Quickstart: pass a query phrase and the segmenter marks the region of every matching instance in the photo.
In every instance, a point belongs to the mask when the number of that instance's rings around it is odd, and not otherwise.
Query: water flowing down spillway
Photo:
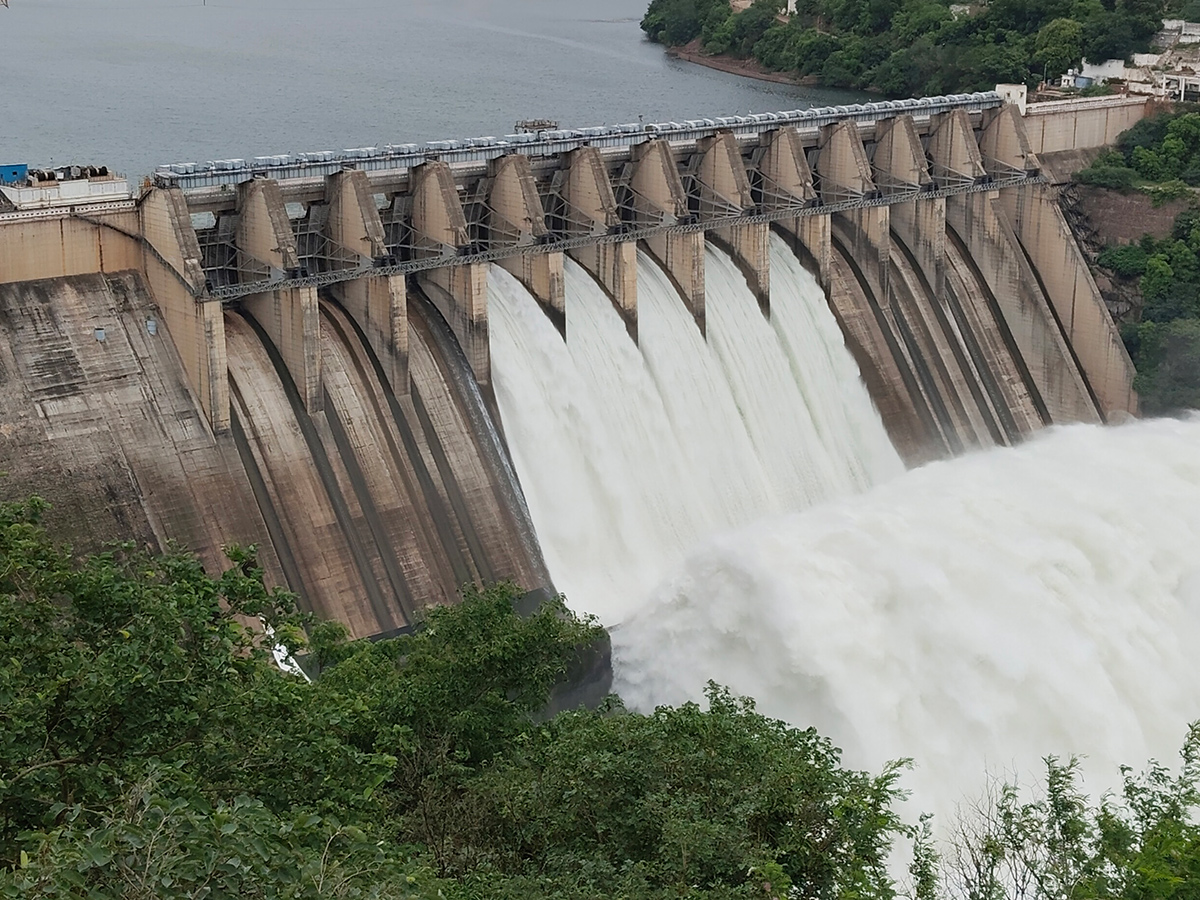
[[[1032,780],[1045,754],[1085,754],[1086,788],[1095,795],[1118,784],[1120,763],[1141,768],[1151,756],[1173,764],[1189,723],[1200,717],[1200,457],[1200,419],[1149,421],[1120,427],[1074,426],[1050,431],[1015,449],[999,449],[928,465],[863,494],[760,522],[701,544],[645,606],[614,631],[617,691],[638,708],[699,698],[709,677],[755,698],[764,712],[829,734],[855,765],[876,766],[890,758],[914,756],[918,767],[904,782],[914,789],[914,804],[948,818],[958,801],[977,796],[989,772]]]
[[[1086,754],[1087,788],[1096,794],[1117,784],[1119,765],[1173,760],[1189,722],[1200,717],[1200,679],[1193,661],[1200,638],[1200,419],[1053,429],[1016,448],[991,450],[903,473],[819,288],[780,241],[772,239],[771,321],[763,317],[733,262],[711,248],[707,254],[707,341],[658,265],[639,257],[639,344],[634,345],[612,305],[587,274],[568,262],[566,343],[517,281],[501,271],[492,276],[493,375],[504,427],[551,573],[576,610],[598,613],[613,628],[615,687],[634,708],[701,699],[708,678],[756,698],[762,711],[831,736],[854,766],[876,768],[888,759],[914,757],[913,805],[949,820],[958,802],[978,795],[990,773],[1033,780],[1044,755]]]
[[[722,252],[708,250],[707,341],[662,270],[644,255],[639,255],[637,344],[601,287],[576,263],[566,260],[567,337],[565,342],[525,289],[509,273],[492,268],[490,318],[494,386],[505,432],[552,577],[575,609],[598,614],[606,624],[616,624],[645,603],[656,584],[704,538],[770,514],[805,508],[815,502],[858,490],[897,474],[902,467],[868,398],[816,281],[797,264],[776,288],[783,311],[767,321],[737,268]],[[791,256],[782,242],[772,252]]]

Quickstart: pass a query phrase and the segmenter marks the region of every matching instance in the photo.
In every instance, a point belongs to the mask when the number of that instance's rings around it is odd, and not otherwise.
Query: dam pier
[[[703,341],[710,337],[708,256],[716,250],[733,261],[762,319],[772,320],[787,293],[773,288],[772,242],[780,238],[819,285],[894,447],[908,466],[978,447],[1009,445],[1052,423],[1113,421],[1137,412],[1133,367],[1056,200],[1056,173],[1080,153],[1106,145],[1147,113],[1145,100],[1109,97],[1017,107],[991,92],[661,124],[633,125],[161,166],[136,194],[106,170],[46,173],[0,188],[0,467],[18,490],[43,494],[79,547],[130,536],[154,547],[176,540],[219,569],[224,543],[254,544],[269,583],[290,587],[318,614],[344,621],[356,637],[389,634],[408,627],[424,605],[452,602],[461,584],[509,578],[531,589],[553,585],[494,397],[489,272],[495,266],[519,281],[564,341],[574,340],[572,273],[577,266],[604,294],[634,346],[641,340],[639,252],[652,259]]]

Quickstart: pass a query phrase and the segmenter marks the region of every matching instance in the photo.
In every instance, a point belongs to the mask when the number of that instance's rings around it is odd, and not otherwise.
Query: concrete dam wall
[[[501,431],[492,393],[488,329],[488,267],[500,265],[523,284],[561,334],[569,327],[563,260],[572,258],[600,287],[638,341],[638,248],[661,268],[702,336],[706,330],[705,243],[732,258],[764,316],[772,316],[770,232],[777,233],[818,280],[896,449],[909,465],[980,446],[1011,444],[1044,425],[1136,414],[1133,370],[1041,168],[1023,116],[991,94],[730,119],[496,139],[323,158],[162,170],[135,201],[0,210],[0,459],[8,494],[36,491],[53,502],[55,519],[81,550],[129,537],[156,548],[175,540],[218,570],[226,543],[254,544],[269,583],[290,587],[319,615],[340,619],[359,637],[407,628],[426,604],[452,602],[461,585],[509,578],[530,589],[552,586]],[[1143,106],[1090,104],[1039,115],[1037,141],[1055,151],[1083,149],[1143,115]]]

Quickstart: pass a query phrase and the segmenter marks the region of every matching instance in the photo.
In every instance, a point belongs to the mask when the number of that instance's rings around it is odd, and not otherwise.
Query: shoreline
[[[774,83],[807,86],[817,86],[817,80],[810,76],[798,78],[788,74],[769,70],[753,59],[741,59],[726,55],[706,55],[700,48],[700,39],[695,39],[685,45],[665,48],[668,57],[696,64],[727,73]]]

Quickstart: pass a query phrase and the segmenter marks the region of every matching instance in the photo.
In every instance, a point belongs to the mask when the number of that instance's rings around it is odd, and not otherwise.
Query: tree
[[[1200,874],[1200,830],[1195,819],[1200,801],[1200,730],[1193,724],[1184,743],[1178,775],[1153,760],[1140,775],[1126,768],[1120,797],[1105,796],[1097,804],[1081,792],[1078,760],[1046,759],[1046,779],[1032,799],[1025,800],[1017,783],[996,783],[957,821],[949,850],[943,885],[950,896],[980,900],[1040,900],[1144,898],[1193,898]]]
[[[1177,318],[1163,323],[1152,321],[1143,322],[1137,329],[1137,356],[1135,360],[1138,372],[1133,385],[1139,393],[1143,410],[1148,414],[1173,414],[1183,410],[1200,408],[1200,318]]]
[[[458,848],[463,865],[485,857],[498,875],[530,889],[539,877],[574,886],[581,896],[799,896],[823,900],[845,897],[890,898],[893,892],[885,861],[894,838],[909,833],[894,814],[899,763],[874,776],[841,768],[838,751],[812,729],[797,729],[757,713],[752,702],[709,683],[706,710],[695,704],[659,709],[647,716],[632,714],[615,705],[600,711],[579,711],[561,716],[531,733],[519,753],[481,772],[472,795],[470,839]]]
[[[347,705],[309,702],[316,694],[306,682],[277,670],[261,631],[246,625],[263,618],[292,649],[299,648],[307,618],[297,613],[292,596],[264,589],[252,550],[229,549],[233,567],[215,579],[206,575],[195,558],[177,552],[155,558],[123,546],[76,563],[67,550],[53,545],[39,524],[45,504],[35,500],[0,504],[0,738],[0,896],[191,896],[203,886],[228,885],[226,896],[283,896],[270,885],[290,870],[338,872],[349,897],[383,880],[354,867],[366,852],[374,860],[380,848],[343,824],[348,819],[369,822],[382,809],[372,791],[391,773],[395,760],[370,748],[362,752],[338,738],[337,725]],[[293,896],[308,896],[298,876]]]
[[[1035,50],[1034,59],[1048,76],[1056,76],[1079,63],[1082,55],[1083,27],[1079,22],[1068,18],[1058,18],[1049,22],[1038,31],[1034,44]]]
[[[1156,254],[1149,258],[1146,264],[1145,271],[1140,280],[1139,286],[1142,294],[1147,300],[1152,300],[1166,294],[1170,289],[1174,281],[1174,274],[1166,257],[1160,254]]]

